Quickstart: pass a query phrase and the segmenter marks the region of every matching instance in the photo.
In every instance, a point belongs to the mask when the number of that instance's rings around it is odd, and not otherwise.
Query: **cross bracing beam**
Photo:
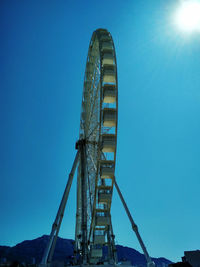
[[[147,266],[150,267],[154,267],[155,265],[155,264],[152,260],[146,248],[139,232],[138,227],[135,223],[132,216],[124,199],[122,194],[116,181],[116,179],[114,179],[114,184],[117,191],[119,195],[120,199],[121,200],[126,212],[131,224],[132,228],[135,233],[138,240],[142,249],[147,262]]]
[[[76,154],[75,159],[73,163],[71,171],[68,178],[67,184],[64,191],[63,195],[57,214],[54,222],[52,226],[52,229],[50,235],[49,241],[45,250],[44,253],[41,263],[46,265],[47,263],[51,262],[52,257],[54,252],[55,247],[57,238],[62,220],[63,218],[65,208],[68,198],[70,190],[72,184],[73,178],[79,159],[79,149]]]

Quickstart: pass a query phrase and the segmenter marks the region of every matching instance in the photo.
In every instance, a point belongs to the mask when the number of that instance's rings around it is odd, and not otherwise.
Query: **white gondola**
[[[110,42],[111,41],[111,37],[110,36],[106,34],[102,34],[100,37],[100,41],[103,42]]]
[[[115,85],[113,85],[105,84],[103,88],[103,102],[106,103],[115,103],[116,101],[116,89]]]
[[[115,152],[116,144],[116,135],[112,134],[105,134],[103,135],[102,136],[102,152]]]
[[[104,108],[103,113],[103,126],[108,127],[115,127],[116,125],[117,118],[116,117],[116,109],[110,108]]]
[[[103,235],[94,235],[94,244],[104,244],[105,242],[105,236]]]
[[[113,189],[111,188],[113,187],[105,185],[102,185],[98,186],[98,188],[99,192],[103,190],[107,192],[111,192],[109,191]]]
[[[113,46],[111,41],[105,41],[102,43],[101,50],[104,51],[106,50],[107,51],[112,51],[113,50]]]
[[[103,83],[111,83],[113,84],[114,83],[115,85],[116,81],[116,73],[113,65],[104,65],[103,74]]]
[[[111,203],[112,195],[111,193],[99,193],[98,198],[98,202],[101,204],[110,204]]]
[[[101,178],[104,179],[113,179],[114,175],[114,168],[104,167],[102,167],[101,170]]]
[[[104,65],[113,65],[114,63],[114,58],[112,50],[110,53],[106,52],[107,53],[104,53],[102,61],[103,66]]]
[[[102,249],[100,248],[91,248],[91,257],[94,258],[101,258],[103,256]]]
[[[110,224],[110,217],[108,216],[104,216],[96,215],[96,226],[105,226]]]
[[[100,174],[101,178],[106,179],[106,178],[111,179],[113,179],[114,175],[114,161],[112,160],[102,160],[100,163]]]

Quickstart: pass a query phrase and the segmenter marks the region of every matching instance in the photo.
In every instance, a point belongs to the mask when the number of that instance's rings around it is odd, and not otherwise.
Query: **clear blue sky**
[[[199,210],[200,196],[200,163],[200,35],[187,36],[179,32],[171,23],[171,16],[178,2],[173,0],[109,1],[105,0],[97,1],[9,1],[1,0],[0,5],[0,29],[1,33],[0,52],[0,103],[1,131],[0,144],[1,148],[0,171],[0,245],[14,245],[26,239],[32,239],[50,232],[75,154],[75,143],[78,138],[82,92],[85,66],[89,42],[93,31],[98,28],[107,28],[112,34],[116,48],[118,67],[119,91],[119,108],[117,160],[116,176],[119,184],[151,256],[163,256],[175,261],[179,260],[185,250],[200,249],[200,214]],[[117,243],[135,248],[141,251],[118,197],[114,191],[112,210],[113,225]],[[74,238],[76,189],[74,180],[60,234],[61,237]]]

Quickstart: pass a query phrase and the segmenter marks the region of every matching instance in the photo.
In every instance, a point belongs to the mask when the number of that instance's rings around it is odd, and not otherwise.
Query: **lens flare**
[[[181,4],[177,9],[175,16],[175,23],[178,27],[180,30],[188,32],[200,31],[200,1],[189,0],[187,1],[183,1]]]

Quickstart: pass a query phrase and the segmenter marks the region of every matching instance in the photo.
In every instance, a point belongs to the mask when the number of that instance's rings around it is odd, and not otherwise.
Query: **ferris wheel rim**
[[[88,194],[93,201],[90,216],[90,224],[89,241],[91,236],[91,232],[95,230],[95,216],[97,209],[99,212],[97,201],[98,186],[100,169],[100,161],[107,160],[106,163],[108,163],[107,156],[102,149],[102,136],[114,136],[115,144],[113,152],[112,164],[115,172],[116,159],[117,137],[118,100],[118,92],[117,69],[117,64],[114,43],[111,35],[106,29],[97,29],[93,34],[90,42],[87,59],[84,81],[84,85],[82,103],[82,107],[80,129],[80,140],[84,140],[86,145],[87,161],[87,167],[93,165],[93,169],[95,170],[95,183],[94,180],[94,176],[91,176],[91,180],[88,179],[88,184],[92,186],[92,197],[90,191]],[[106,65],[109,73],[109,68],[113,70],[115,82],[110,84],[115,90],[115,100],[113,104],[114,108],[110,108],[108,104],[104,103],[103,98],[103,89],[109,86],[109,83],[104,82]],[[115,127],[107,125],[107,130],[103,123],[104,111],[114,112],[116,117],[115,120]],[[110,55],[114,57],[108,57],[107,62],[105,59],[105,53],[103,54],[103,44],[104,46],[102,35],[111,43]],[[112,178],[111,187],[111,201],[109,205],[107,205],[109,212],[111,208],[113,185],[113,180]],[[95,101],[91,105],[91,101],[87,102],[93,93],[92,101]],[[104,64],[113,61],[113,64]],[[95,126],[95,118],[98,119]],[[90,88],[86,86],[90,83]],[[96,156],[95,160],[92,156]],[[90,162],[87,158],[91,158]],[[88,178],[89,176],[89,170],[88,172]],[[108,106],[106,110],[106,105]],[[91,70],[89,71],[90,66]]]

